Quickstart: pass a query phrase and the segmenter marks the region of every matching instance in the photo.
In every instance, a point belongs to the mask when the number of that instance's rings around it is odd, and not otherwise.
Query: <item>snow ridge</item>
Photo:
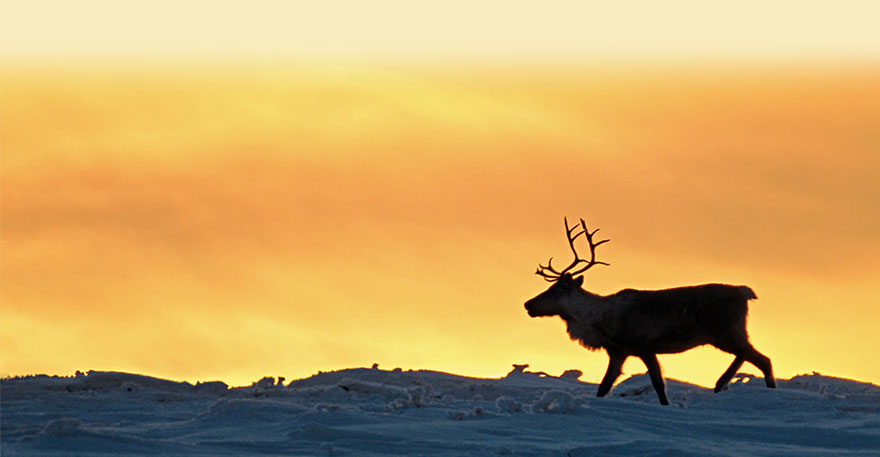
[[[163,455],[198,456],[325,455],[377,456],[382,455],[511,455],[524,456],[635,455],[715,456],[776,455],[880,455],[880,386],[813,373],[779,381],[779,389],[764,389],[761,377],[739,374],[724,392],[717,394],[695,385],[668,379],[671,407],[659,406],[647,375],[635,375],[617,385],[608,398],[595,399],[596,385],[579,381],[580,372],[572,370],[559,377],[527,371],[528,365],[518,365],[501,379],[476,379],[436,371],[388,370],[361,368],[322,373],[286,384],[269,376],[245,387],[230,388],[220,381],[191,384],[120,372],[95,372],[68,378],[41,376],[5,379],[0,382],[0,454],[5,455],[47,456]]]

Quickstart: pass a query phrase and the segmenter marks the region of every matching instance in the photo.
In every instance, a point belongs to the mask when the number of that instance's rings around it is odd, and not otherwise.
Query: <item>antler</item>
[[[595,265],[611,265],[608,263],[595,260],[595,248],[611,240],[609,239],[594,242],[593,237],[599,230],[589,231],[583,219],[580,219],[580,226],[569,227],[566,217],[564,220],[567,239],[575,259],[565,268],[561,271],[555,270],[552,265],[552,256],[548,261],[547,267],[539,264],[536,274],[542,276],[546,281],[551,282],[556,281],[566,274],[575,275],[583,272]],[[590,248],[591,258],[589,261],[580,258],[576,250],[574,242],[580,235],[585,235]],[[584,261],[587,265],[573,272],[569,272]]]

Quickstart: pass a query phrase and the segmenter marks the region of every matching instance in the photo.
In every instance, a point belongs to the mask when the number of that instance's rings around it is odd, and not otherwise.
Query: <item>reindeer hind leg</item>
[[[761,370],[764,375],[765,383],[768,388],[776,388],[776,381],[773,372],[772,365],[770,359],[756,350],[752,347],[749,353],[745,354],[746,360],[754,365]]]
[[[732,378],[737,372],[741,367],[746,360],[742,355],[737,355],[732,363],[728,368],[721,376],[718,380],[713,391],[718,394],[720,391],[724,390]]]

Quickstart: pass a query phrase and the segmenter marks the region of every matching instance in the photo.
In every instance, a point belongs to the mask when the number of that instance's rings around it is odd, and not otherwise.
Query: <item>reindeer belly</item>
[[[635,354],[646,353],[679,353],[698,346],[711,343],[711,340],[707,333],[695,320],[678,315],[671,316],[661,310],[655,310],[655,312],[638,314],[624,320],[618,328],[614,339],[628,352]]]
[[[623,347],[626,351],[633,354],[648,353],[678,353],[683,352],[698,346],[711,343],[710,339],[706,336],[691,330],[656,332],[650,332],[650,329],[641,329],[649,331],[636,332],[628,338],[621,339],[618,345]]]
[[[705,337],[696,336],[686,339],[661,340],[649,346],[654,348],[654,353],[668,354],[684,352],[695,347],[710,343],[709,339]]]

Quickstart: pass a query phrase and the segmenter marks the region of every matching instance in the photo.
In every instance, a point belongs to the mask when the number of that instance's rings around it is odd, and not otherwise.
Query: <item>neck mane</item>
[[[596,327],[607,313],[608,307],[604,298],[605,297],[580,289],[571,294],[570,299],[563,305],[563,312],[559,315],[567,323],[567,331],[571,339],[578,342],[587,349],[596,350],[603,347],[602,337]]]

